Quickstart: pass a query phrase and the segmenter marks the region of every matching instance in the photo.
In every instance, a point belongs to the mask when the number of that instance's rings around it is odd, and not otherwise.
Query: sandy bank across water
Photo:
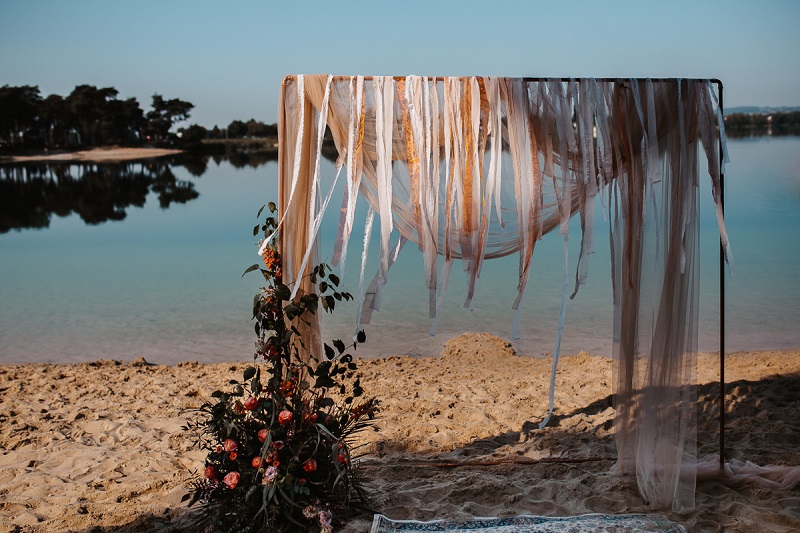
[[[111,147],[98,147],[85,150],[75,151],[62,151],[32,155],[0,157],[0,162],[9,163],[44,162],[86,162],[109,163],[134,160],[155,158],[178,154],[183,151],[175,149],[153,148]]]

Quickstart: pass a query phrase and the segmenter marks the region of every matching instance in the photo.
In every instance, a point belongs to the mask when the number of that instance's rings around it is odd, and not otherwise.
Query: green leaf
[[[321,281],[319,285],[319,290],[324,293],[328,288],[328,283],[324,281]]]
[[[364,330],[360,330],[357,334],[357,342],[362,343],[366,341],[366,335]]]
[[[342,299],[342,295],[338,292],[334,292],[334,294],[333,295],[336,300],[341,301]]]
[[[327,306],[329,310],[329,313],[333,311],[335,307],[335,300],[333,296],[329,295],[324,297],[324,301],[327,302]]]
[[[261,215],[263,211],[265,206],[263,204],[260,209],[258,211],[256,218],[260,218]],[[271,201],[270,204],[270,205],[274,205]]]
[[[258,264],[253,264],[244,271],[241,277],[244,277],[244,275],[260,268],[260,265]]]
[[[220,398],[223,396],[223,392],[219,390],[215,390],[211,395],[212,398]]]
[[[331,388],[335,386],[334,381],[330,377],[326,376],[318,376],[315,383],[315,388]],[[319,406],[323,406],[322,402],[327,399],[320,400]],[[334,401],[328,398],[327,400],[330,400],[330,403]],[[333,403],[330,404],[332,407]]]
[[[335,286],[338,286],[340,282],[340,281],[339,277],[334,274],[330,274],[328,277],[329,281]]]
[[[248,366],[244,371],[243,376],[243,380],[247,381],[254,377],[256,373],[256,368],[253,366]]]
[[[254,236],[258,235],[259,231],[259,224],[256,224],[253,229],[253,236]]]
[[[277,211],[277,207],[275,203],[274,202],[270,202],[267,204],[270,211],[270,212],[274,213]]]
[[[339,353],[340,354],[342,354],[345,350],[345,344],[339,339],[337,339],[333,341],[333,345],[335,346]]]
[[[327,344],[325,342],[324,347],[325,355],[327,359],[333,359],[335,356],[334,350]]]
[[[291,290],[284,284],[279,283],[275,285],[275,295],[280,299],[285,301],[289,299],[291,295]]]

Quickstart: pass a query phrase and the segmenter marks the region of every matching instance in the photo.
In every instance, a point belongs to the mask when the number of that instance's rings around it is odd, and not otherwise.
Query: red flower
[[[237,450],[238,446],[236,441],[232,439],[226,439],[223,444],[223,447],[226,452],[232,452]]]
[[[230,489],[234,489],[238,484],[241,475],[237,472],[230,472],[224,477],[223,481],[226,486]]]
[[[256,397],[252,396],[246,400],[244,404],[244,408],[247,410],[251,411],[255,409],[258,405],[258,400]]]
[[[241,401],[237,400],[234,405],[234,410],[235,414],[239,415],[244,414],[245,410],[243,405]]]
[[[278,418],[278,422],[283,425],[289,424],[292,420],[293,414],[291,411],[286,410],[279,412]]]
[[[307,482],[308,481],[304,478],[299,478],[298,483],[298,484],[302,486],[306,484]]]
[[[261,429],[258,433],[258,438],[261,443],[264,443],[269,433],[268,429]]]
[[[251,464],[253,467],[254,468],[259,468],[261,464],[261,457],[259,456],[257,456],[252,459]]]
[[[340,454],[338,456],[338,460],[340,464],[346,464],[348,459],[347,459],[346,455]]]
[[[217,473],[215,467],[208,465],[210,466],[206,466],[204,476],[209,479],[215,479],[217,475]]]
[[[237,452],[234,451],[229,454],[229,457],[231,461],[235,461],[236,460],[238,456]]]
[[[276,450],[281,450],[284,446],[284,442],[282,441],[275,441],[270,445]]]
[[[303,470],[308,473],[311,473],[317,470],[317,463],[315,459],[311,458],[306,461],[302,466]]]

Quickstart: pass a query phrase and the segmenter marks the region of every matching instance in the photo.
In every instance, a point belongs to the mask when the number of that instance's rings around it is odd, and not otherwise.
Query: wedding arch
[[[279,109],[280,246],[286,283],[297,293],[310,290],[306,269],[317,263],[317,235],[334,190],[322,191],[320,171],[321,148],[327,126],[339,153],[335,182],[342,175],[345,184],[332,263],[345,263],[359,198],[369,205],[363,236],[358,322],[367,324],[371,311],[380,307],[381,292],[395,258],[409,240],[422,252],[430,318],[435,329],[452,266],[460,259],[468,279],[465,307],[470,305],[484,260],[519,253],[519,271],[513,335],[518,336],[521,324],[519,304],[531,273],[531,257],[541,236],[556,229],[564,240],[564,272],[558,346],[567,295],[574,296],[586,278],[595,240],[594,211],[599,205],[608,212],[614,309],[613,331],[615,434],[619,472],[635,473],[641,494],[656,508],[693,509],[696,477],[696,370],[698,313],[699,189],[701,174],[710,178],[724,257],[733,268],[723,218],[721,185],[726,158],[719,81],[698,79],[654,79],[532,78],[296,75],[284,78]],[[578,265],[572,282],[567,275],[568,227],[576,214],[582,231]],[[374,218],[378,215],[380,263],[372,284],[364,283],[364,270]],[[306,346],[313,351],[319,343],[319,325],[311,322],[303,332]]]

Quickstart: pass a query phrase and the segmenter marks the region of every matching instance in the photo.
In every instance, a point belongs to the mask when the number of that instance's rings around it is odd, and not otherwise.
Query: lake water
[[[246,361],[252,357],[254,335],[250,312],[252,297],[260,285],[256,273],[240,278],[244,269],[257,260],[252,230],[260,206],[277,197],[277,162],[213,159],[109,166],[49,165],[0,168],[0,362],[72,362],[111,358],[127,360],[142,356],[156,363]],[[736,276],[727,280],[727,351],[800,347],[800,285],[795,270],[800,254],[800,137],[761,137],[729,140],[731,160],[726,176],[726,213],[736,266]],[[420,254],[408,245],[392,269],[381,312],[375,313],[359,356],[438,354],[444,341],[466,331],[485,331],[510,338],[517,271],[517,256],[486,262],[471,311],[462,308],[465,278],[455,267],[438,335],[428,336],[427,301]],[[591,259],[589,282],[568,305],[561,353],[611,354],[611,295],[606,224],[599,221],[597,252]],[[536,357],[552,351],[560,301],[561,239],[550,234],[538,245],[524,306],[522,338],[513,342],[519,353]],[[717,351],[719,341],[719,276],[718,237],[708,183],[702,182],[700,350]],[[352,334],[355,306],[351,304],[324,318],[325,338],[346,338]],[[347,271],[342,274],[344,289],[356,294],[361,237],[352,238]],[[323,257],[330,256],[336,220],[329,218],[323,228]],[[573,224],[571,259],[573,269],[579,242],[578,224]],[[322,168],[330,175],[334,168],[327,160]],[[370,277],[376,265],[374,245]]]

